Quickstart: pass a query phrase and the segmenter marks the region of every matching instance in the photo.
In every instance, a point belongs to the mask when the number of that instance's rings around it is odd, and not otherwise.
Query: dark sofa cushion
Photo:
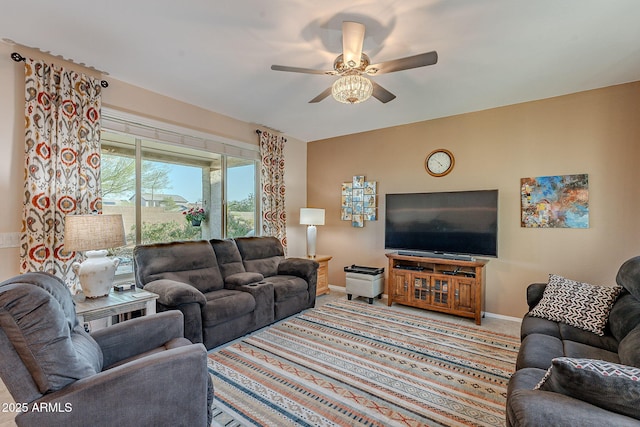
[[[623,288],[619,286],[610,287],[604,286],[597,286],[568,279],[551,273],[541,301],[528,313],[532,316],[545,318],[553,321],[562,322],[594,333],[598,335],[603,335],[610,311],[616,299]]]
[[[236,238],[235,241],[242,258],[246,271],[256,272],[261,274],[265,277],[274,276],[278,274],[278,266],[284,258],[284,250],[278,239],[274,237],[247,237],[245,238]]]
[[[264,259],[246,260],[244,262],[245,268],[249,271],[255,272],[261,274],[265,277],[269,277],[277,275],[277,267],[280,261],[285,258],[277,256],[279,257],[262,258]]]
[[[640,256],[637,256],[624,262],[618,271],[616,278],[616,283],[624,288],[640,302]]]
[[[564,394],[614,412],[640,419],[640,369],[623,365],[598,360],[581,358],[555,358],[543,380],[534,388]]]
[[[516,370],[528,368],[548,369],[551,364],[552,359],[564,356],[564,348],[562,340],[558,338],[541,334],[530,334],[521,343],[516,362]]]
[[[298,277],[280,275],[269,277],[267,281],[273,284],[275,301],[283,301],[297,294],[303,293],[307,295],[308,289],[308,285],[306,281]]]
[[[563,356],[575,358],[583,358],[596,359],[614,363],[620,363],[619,355],[615,352],[592,346],[583,343],[567,340],[563,340]]]
[[[521,340],[523,340],[526,336],[534,334],[542,334],[561,339],[559,323],[547,319],[531,316],[527,313],[523,318],[521,325]]]
[[[202,311],[203,323],[203,327],[208,327],[222,323],[245,315],[254,311],[256,307],[256,302],[254,298],[250,293],[247,292],[225,289],[204,294],[208,301]]]
[[[530,334],[522,340],[516,363],[516,369],[531,368],[548,369],[553,359],[561,357],[587,358],[600,359],[616,363],[621,362],[617,353],[600,348],[577,342],[559,339],[555,337],[542,334]]]
[[[189,284],[204,293],[223,288],[224,284],[218,265],[215,253],[210,243],[206,241],[186,241],[184,242],[161,243],[146,245],[139,245],[135,247],[134,254],[136,281],[139,285],[143,286],[155,280],[166,279]]]
[[[618,349],[618,355],[621,363],[623,364],[640,368],[640,326],[638,326],[629,333],[627,335],[620,343]]]
[[[211,239],[210,242],[214,250],[222,276],[226,279],[228,276],[246,272],[241,255],[234,240],[230,239]]]
[[[626,291],[618,298],[611,311],[609,317],[609,327],[613,336],[619,341],[622,341],[630,331],[640,325],[640,301]]]
[[[608,328],[605,328],[604,335],[600,336],[588,331],[562,323],[558,323],[560,334],[563,341],[572,341],[613,352],[617,352],[618,348],[618,342],[612,335]]]

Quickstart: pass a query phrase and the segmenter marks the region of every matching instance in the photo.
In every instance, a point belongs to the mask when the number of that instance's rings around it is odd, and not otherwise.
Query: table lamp
[[[87,259],[81,263],[73,262],[72,268],[78,276],[85,298],[95,298],[108,295],[114,279],[116,269],[119,263],[119,258],[107,258],[107,249],[122,246],[126,244],[122,215],[118,214],[114,215],[89,214],[87,215],[69,215],[65,217],[65,229],[64,246],[66,251],[84,251]]]
[[[316,240],[317,232],[316,225],[324,225],[325,213],[325,209],[309,208],[300,208],[300,225],[307,225],[307,255],[312,258],[316,256]]]

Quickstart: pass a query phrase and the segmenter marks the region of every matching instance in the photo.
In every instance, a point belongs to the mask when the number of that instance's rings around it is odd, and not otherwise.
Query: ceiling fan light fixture
[[[370,80],[358,74],[354,74],[341,77],[333,83],[331,92],[334,99],[342,103],[353,104],[362,102],[370,98],[373,92],[373,86]]]

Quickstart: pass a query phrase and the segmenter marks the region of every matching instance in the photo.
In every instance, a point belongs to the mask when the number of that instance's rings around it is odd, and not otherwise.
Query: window
[[[256,178],[256,161],[157,141],[119,132],[104,129],[101,136],[102,152],[103,213],[121,213],[124,221],[127,246],[115,249],[113,255],[121,259],[116,275],[123,278],[133,275],[132,251],[135,245],[183,240],[193,240],[254,235],[257,221]],[[206,219],[197,227],[186,221],[185,214],[188,209],[202,207],[206,213]],[[229,202],[225,204],[227,194]]]
[[[243,159],[227,157],[226,178],[227,209],[226,214],[226,237],[238,237],[258,235],[255,228],[256,220],[256,180],[255,176],[256,166],[255,162]]]

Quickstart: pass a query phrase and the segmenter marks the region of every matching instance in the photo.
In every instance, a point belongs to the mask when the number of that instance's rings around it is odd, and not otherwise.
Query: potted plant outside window
[[[206,219],[206,213],[204,209],[200,207],[193,207],[182,213],[185,215],[185,219],[189,222],[194,226],[200,226],[202,221]]]

